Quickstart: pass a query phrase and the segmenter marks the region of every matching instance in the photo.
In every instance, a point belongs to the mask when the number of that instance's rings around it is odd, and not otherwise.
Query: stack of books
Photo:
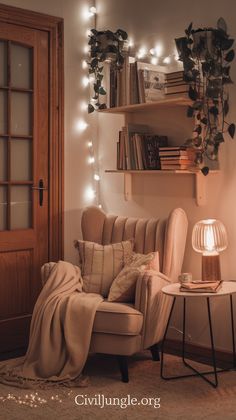
[[[181,283],[180,290],[181,291],[185,292],[204,293],[215,293],[220,289],[222,285],[222,281],[218,280],[220,281],[195,281],[183,283]]]
[[[189,86],[189,84],[184,81],[184,75],[183,71],[175,71],[177,72],[168,73],[166,74],[165,93],[166,97],[188,96]]]
[[[194,162],[196,153],[194,149],[189,148],[185,146],[176,146],[172,147],[160,147],[159,152],[161,168],[163,170],[184,170],[193,169],[196,167],[195,166]]]
[[[117,144],[117,170],[154,170],[160,169],[160,165],[159,150],[160,146],[167,146],[168,142],[167,136],[161,136],[157,134],[152,134],[148,126],[136,124],[129,124],[123,128],[119,133],[119,140]]]

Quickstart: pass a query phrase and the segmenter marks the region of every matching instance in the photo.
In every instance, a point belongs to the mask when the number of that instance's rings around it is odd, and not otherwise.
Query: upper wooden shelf
[[[100,113],[109,113],[113,114],[126,113],[130,113],[147,111],[151,109],[159,108],[163,107],[184,106],[189,105],[193,102],[191,100],[185,97],[179,97],[177,98],[169,98],[161,99],[157,101],[148,103],[135,104],[123,106],[104,109],[97,111]]]

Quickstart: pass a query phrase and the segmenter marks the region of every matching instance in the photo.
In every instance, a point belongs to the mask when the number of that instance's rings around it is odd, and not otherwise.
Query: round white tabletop
[[[236,293],[236,282],[235,280],[233,281],[223,281],[221,287],[219,291],[215,293],[203,292],[185,292],[180,291],[180,283],[174,283],[166,286],[161,289],[164,294],[176,297],[182,296],[183,297],[191,297],[195,298],[204,297],[217,297],[230,294]]]

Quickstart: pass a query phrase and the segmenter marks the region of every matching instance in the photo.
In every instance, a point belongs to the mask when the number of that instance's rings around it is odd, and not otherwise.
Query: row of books
[[[162,136],[151,133],[149,128],[145,125],[137,125],[129,124],[125,127],[123,127],[119,134],[119,140],[117,143],[117,170],[151,170],[160,169],[159,148],[165,146],[167,146],[168,142],[167,136]]]
[[[125,56],[124,63],[122,70],[118,71],[111,66],[108,66],[106,70],[105,82],[107,94],[106,103],[107,101],[107,107],[114,107],[132,104],[152,102],[172,96],[176,97],[177,95],[182,96],[188,95],[187,94],[189,87],[187,83],[183,79],[183,71],[166,72],[166,67],[154,65],[135,60],[134,57]]]
[[[195,162],[196,153],[194,149],[189,148],[185,146],[177,146],[175,147],[160,147],[159,152],[160,162],[160,166],[162,170],[184,170],[193,169],[195,166],[194,160]]]

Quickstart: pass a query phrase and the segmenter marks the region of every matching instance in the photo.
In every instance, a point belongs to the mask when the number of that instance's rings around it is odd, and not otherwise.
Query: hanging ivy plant
[[[235,132],[235,123],[230,123],[226,120],[229,110],[229,95],[228,88],[233,82],[230,76],[230,63],[233,61],[235,54],[232,48],[235,39],[230,38],[227,32],[227,25],[223,18],[220,18],[217,23],[217,28],[201,28],[194,30],[191,23],[185,31],[185,36],[175,40],[177,49],[179,54],[179,60],[183,62],[184,72],[184,79],[189,85],[189,98],[193,101],[192,105],[188,107],[187,116],[194,118],[195,122],[193,133],[193,138],[187,141],[187,144],[197,149],[196,158],[196,163],[201,165],[205,155],[211,160],[218,160],[218,152],[220,144],[224,142],[226,131],[233,139]],[[209,167],[203,167],[202,171],[205,175],[209,172]]]
[[[92,28],[88,43],[90,47],[90,60],[88,61],[89,71],[89,76],[94,75],[94,81],[93,86],[94,94],[92,98],[94,103],[88,103],[88,112],[91,113],[96,109],[102,109],[106,108],[106,104],[100,102],[101,96],[106,95],[106,91],[103,85],[103,71],[104,67],[103,65],[105,61],[109,61],[111,66],[117,71],[121,71],[124,61],[124,51],[127,44],[128,35],[123,29],[119,29],[115,32],[108,30],[102,31],[98,31]]]

